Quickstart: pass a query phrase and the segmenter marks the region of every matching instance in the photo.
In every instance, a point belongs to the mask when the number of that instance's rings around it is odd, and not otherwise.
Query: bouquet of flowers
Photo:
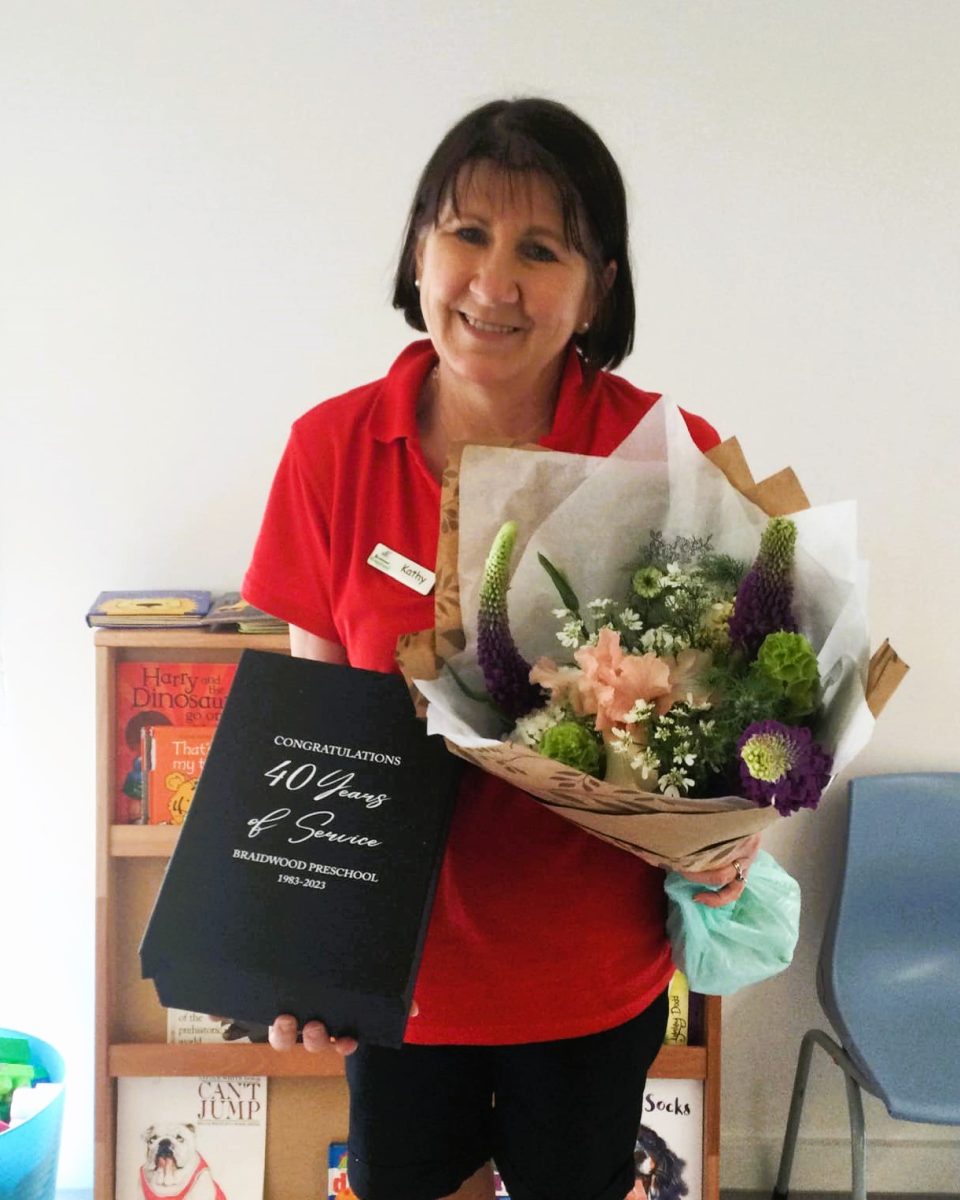
[[[738,790],[757,805],[773,804],[782,815],[817,806],[833,761],[810,734],[820,708],[820,679],[816,655],[792,613],[792,570],[797,525],[787,517],[775,517],[767,523],[753,567],[711,549],[711,536],[665,538],[660,530],[651,531],[632,569],[626,599],[595,598],[582,606],[565,573],[541,554],[539,560],[555,585],[563,606],[552,611],[562,624],[557,640],[572,653],[572,664],[541,656],[532,666],[517,649],[511,634],[507,601],[508,573],[517,527],[512,520],[502,526],[487,557],[481,591],[477,650],[488,702],[503,719],[507,739],[594,777],[671,797],[725,795]]]
[[[701,871],[729,859],[743,840],[783,814],[816,806],[824,787],[869,740],[875,717],[906,669],[887,644],[870,659],[865,609],[865,569],[856,555],[854,508],[847,502],[812,509],[790,469],[756,485],[734,440],[703,456],[692,442],[677,406],[662,398],[609,459],[516,447],[468,446],[445,474],[434,629],[401,638],[397,658],[419,698],[431,732],[443,735],[452,751],[529,792],[588,831],[660,866]]]

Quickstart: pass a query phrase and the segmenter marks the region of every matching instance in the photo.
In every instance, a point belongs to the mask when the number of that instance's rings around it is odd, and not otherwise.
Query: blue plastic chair
[[[863,777],[851,782],[845,858],[838,889],[822,942],[817,981],[821,1005],[841,1042],[814,1028],[802,1040],[774,1199],[783,1200],[787,1195],[813,1047],[819,1044],[844,1073],[851,1129],[854,1199],[866,1200],[864,1121],[860,1088],[880,1098],[893,1118],[928,1123],[960,1125],[960,774],[925,773]]]

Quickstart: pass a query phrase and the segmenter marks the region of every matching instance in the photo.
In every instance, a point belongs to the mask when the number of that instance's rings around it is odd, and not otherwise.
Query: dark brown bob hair
[[[393,306],[403,310],[407,323],[420,332],[426,329],[415,284],[417,239],[427,226],[435,224],[448,198],[457,208],[457,190],[463,169],[484,159],[509,175],[537,172],[549,178],[556,189],[568,243],[588,261],[599,301],[595,316],[587,333],[573,336],[588,379],[601,369],[614,369],[630,352],[634,343],[635,305],[629,260],[626,198],[621,174],[610,152],[594,130],[564,105],[541,97],[492,101],[467,114],[443,138],[421,174],[409,216],[395,279]],[[612,259],[618,268],[611,288],[603,293],[603,271]]]

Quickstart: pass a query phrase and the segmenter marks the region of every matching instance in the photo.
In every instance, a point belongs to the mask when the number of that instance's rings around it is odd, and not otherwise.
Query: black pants
[[[662,1043],[668,1015],[665,992],[638,1016],[616,1028],[579,1038],[506,1046],[404,1046],[399,1050],[363,1045],[345,1061],[350,1093],[349,1173],[351,1187],[361,1200],[436,1200],[453,1192],[489,1159],[494,1159],[512,1200],[623,1200],[635,1183],[633,1151],[640,1122],[646,1075]]]

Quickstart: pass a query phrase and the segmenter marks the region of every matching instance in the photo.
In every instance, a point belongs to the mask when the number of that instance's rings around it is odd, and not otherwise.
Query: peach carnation
[[[596,728],[602,732],[624,722],[637,701],[655,701],[671,692],[669,665],[654,654],[633,655],[625,653],[620,645],[620,633],[604,627],[599,633],[596,645],[582,647],[573,655],[583,673],[579,683],[580,698],[584,712],[596,714]]]

